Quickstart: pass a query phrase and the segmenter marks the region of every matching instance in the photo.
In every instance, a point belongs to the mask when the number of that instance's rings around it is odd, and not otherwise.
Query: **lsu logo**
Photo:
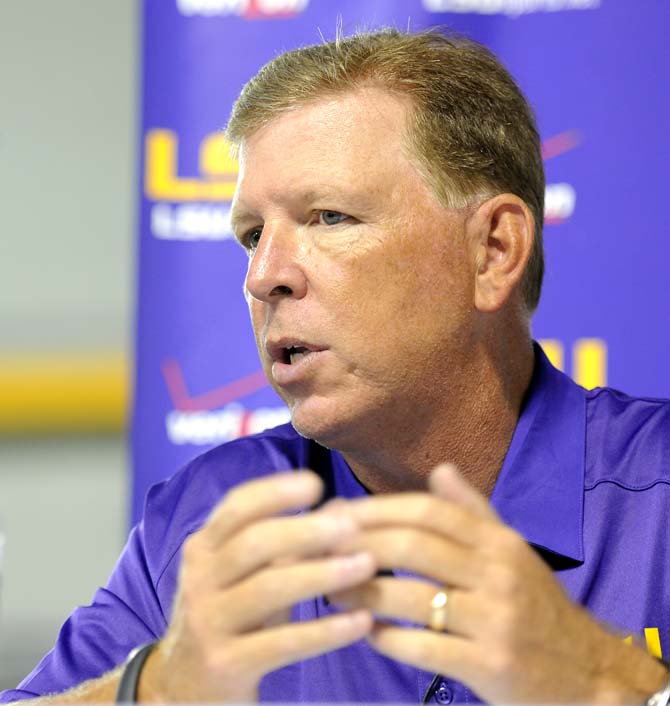
[[[583,338],[578,340],[572,345],[571,370],[566,370],[566,362],[565,347],[562,341],[555,339],[543,339],[539,340],[540,345],[553,365],[564,372],[569,373],[576,383],[589,390],[598,387],[607,386],[607,363],[608,351],[606,341],[596,338]]]
[[[178,12],[185,16],[203,16],[208,17],[236,15],[248,19],[284,18],[294,16],[304,11],[308,4],[308,0],[177,0],[176,4]]]
[[[233,238],[229,225],[230,205],[234,192],[238,171],[238,162],[230,156],[229,146],[220,131],[206,135],[199,144],[198,177],[179,176],[179,149],[177,133],[169,130],[155,129],[147,132],[144,146],[145,154],[144,192],[147,199],[153,202],[150,211],[150,229],[153,236],[163,240],[221,240]]]
[[[653,657],[660,659],[664,657],[661,645],[660,632],[658,627],[644,627],[644,640],[648,654]],[[637,636],[629,635],[624,638],[624,643],[633,645]]]
[[[144,179],[144,188],[146,197],[151,200],[184,202],[203,201],[232,201],[239,167],[237,162],[230,154],[228,143],[219,131],[205,136],[200,143],[199,162],[200,178],[179,177],[178,158],[178,138],[174,131],[157,129],[148,131],[145,140],[145,155],[146,165]]]

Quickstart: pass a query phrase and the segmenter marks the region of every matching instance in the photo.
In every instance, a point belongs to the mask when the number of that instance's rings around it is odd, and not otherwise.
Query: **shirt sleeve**
[[[161,608],[145,552],[144,527],[142,523],[134,528],[106,587],[97,591],[90,605],[77,608],[61,628],[55,646],[17,688],[0,693],[0,704],[62,692],[85,681],[100,677],[123,662],[131,650],[137,646],[160,638],[166,628],[167,622]]]

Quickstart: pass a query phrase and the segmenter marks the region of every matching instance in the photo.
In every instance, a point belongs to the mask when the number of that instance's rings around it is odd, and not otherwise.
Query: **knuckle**
[[[286,593],[287,585],[287,581],[276,581],[272,573],[267,570],[259,570],[246,584],[246,589],[250,595],[248,596],[252,602],[257,600],[255,596],[260,600],[272,592],[280,601]]]
[[[415,532],[409,529],[398,530],[397,536],[394,540],[392,546],[397,555],[404,558],[412,556],[416,549],[415,544]]]
[[[519,625],[520,612],[516,604],[507,602],[496,604],[493,608],[490,618],[490,624],[492,632],[495,637],[501,644],[510,645],[515,642]]]
[[[184,619],[184,627],[187,628],[189,634],[200,644],[207,645],[211,630],[211,621],[208,616],[206,616],[196,611],[191,611]]]
[[[190,597],[191,592],[198,591],[206,576],[207,562],[203,562],[202,556],[196,541],[184,547],[182,559],[179,571],[179,585],[181,593],[185,593],[187,598]]]
[[[518,572],[514,566],[506,565],[502,565],[498,568],[496,580],[496,586],[497,594],[503,598],[508,600],[516,598],[522,589],[522,584],[520,576]]]
[[[235,651],[228,646],[209,652],[204,656],[205,668],[208,673],[214,674],[221,679],[225,683],[239,675],[241,666]]]
[[[504,683],[514,671],[515,667],[515,661],[512,652],[505,646],[498,646],[489,649],[485,658],[485,663],[486,669],[490,676],[498,683]]]
[[[228,523],[235,525],[241,521],[244,515],[243,508],[244,488],[236,487],[231,490],[224,498],[215,510],[214,514],[215,518],[225,518]]]
[[[198,562],[201,549],[202,539],[201,541],[200,533],[196,532],[197,533],[190,534],[183,543],[182,552],[182,564],[190,565]]]
[[[185,578],[181,583],[178,599],[178,602],[182,608],[188,611],[191,606],[197,606],[200,598],[200,594],[197,588],[193,582]]]
[[[234,511],[235,506],[242,500],[248,491],[248,486],[243,483],[234,486],[227,491],[220,502],[218,507],[222,508],[225,507],[227,511]]]
[[[244,514],[244,509],[247,505],[249,496],[252,491],[253,480],[251,483],[242,483],[233,487],[228,490],[213,511],[213,517],[220,517],[225,516],[227,520],[235,521],[242,518]]]
[[[506,526],[500,528],[497,535],[497,546],[499,551],[503,556],[507,557],[509,561],[516,562],[524,555],[527,550],[527,546],[525,540],[514,530]]]
[[[267,543],[259,537],[258,526],[251,526],[240,533],[231,543],[231,548],[233,559],[239,561],[251,556],[262,556]]]
[[[430,525],[435,516],[435,509],[433,499],[427,495],[419,495],[415,502],[415,518],[424,525]]]
[[[488,594],[501,598],[503,601],[515,598],[522,588],[522,583],[519,575],[515,567],[506,563],[496,562],[488,565],[484,572],[484,581]]]
[[[422,641],[417,641],[412,648],[413,656],[419,664],[430,664],[434,661],[435,657],[434,647],[431,645]]]
[[[303,640],[294,630],[285,630],[277,638],[275,644],[276,649],[283,654],[293,655],[299,652],[303,646]]]
[[[167,635],[169,635],[168,641],[172,645],[180,645],[180,652],[187,650],[199,656],[210,654],[210,650],[206,648],[209,644],[209,629],[204,620],[202,615],[190,610],[186,610],[181,606],[176,608],[169,625]]]

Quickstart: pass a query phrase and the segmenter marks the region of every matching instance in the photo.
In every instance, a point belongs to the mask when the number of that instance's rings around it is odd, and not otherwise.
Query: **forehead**
[[[320,98],[283,113],[242,142],[242,152],[246,148],[255,147],[279,134],[289,138],[297,138],[304,144],[327,135],[331,139],[362,148],[370,138],[391,137],[395,135],[401,139],[405,129],[408,99],[376,87],[362,87],[355,90]]]
[[[408,159],[405,138],[409,101],[378,88],[366,87],[347,93],[318,100],[282,114],[243,140],[240,146],[240,171],[236,201],[251,199],[257,190],[267,191],[289,185],[293,189],[312,190],[326,188],[336,189],[346,184],[365,183],[370,189],[387,179],[396,178],[400,169],[414,170]]]

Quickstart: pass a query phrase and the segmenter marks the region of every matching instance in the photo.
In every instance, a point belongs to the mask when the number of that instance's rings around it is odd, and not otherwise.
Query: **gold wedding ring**
[[[446,630],[448,597],[445,589],[442,589],[435,594],[432,599],[430,605],[430,617],[428,625],[430,629],[439,632]]]

